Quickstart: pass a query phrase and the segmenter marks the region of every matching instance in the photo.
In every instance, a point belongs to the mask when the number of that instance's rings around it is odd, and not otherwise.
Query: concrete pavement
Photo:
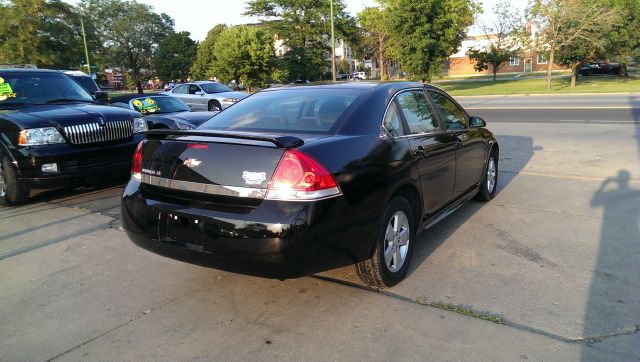
[[[119,185],[88,188],[80,192],[59,191],[42,194],[29,205],[0,211],[0,360],[103,360],[124,359],[327,360],[340,359],[403,360],[445,359],[502,360],[527,359],[548,360],[640,360],[640,214],[640,127],[632,111],[608,113],[607,120],[619,123],[592,122],[576,113],[574,123],[556,122],[567,116],[564,110],[550,110],[545,120],[537,120],[539,110],[531,110],[514,119],[512,110],[493,110],[484,116],[501,143],[499,191],[497,197],[489,203],[472,202],[419,236],[409,277],[404,282],[382,294],[362,286],[352,266],[317,275],[283,282],[244,276],[197,267],[153,255],[132,245],[118,226]]]

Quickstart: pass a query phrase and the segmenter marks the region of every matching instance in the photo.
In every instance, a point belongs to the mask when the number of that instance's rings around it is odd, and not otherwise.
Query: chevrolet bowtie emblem
[[[198,167],[201,163],[202,161],[192,158],[188,158],[190,159],[187,159],[182,163],[186,166],[190,168],[194,168]]]

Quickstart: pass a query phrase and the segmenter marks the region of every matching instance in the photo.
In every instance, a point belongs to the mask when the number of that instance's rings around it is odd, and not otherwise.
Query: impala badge
[[[258,185],[262,184],[262,182],[266,180],[266,173],[264,172],[257,172],[243,171],[242,177],[247,185]]]
[[[194,168],[198,167],[201,163],[203,161],[198,160],[194,158],[190,158],[188,159],[187,159],[182,163],[186,166],[190,168]]]

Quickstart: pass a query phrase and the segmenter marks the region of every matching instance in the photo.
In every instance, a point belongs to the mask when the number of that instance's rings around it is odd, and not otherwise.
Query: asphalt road
[[[0,211],[0,360],[170,360],[183,359],[266,360],[333,359],[384,360],[464,359],[469,360],[640,360],[640,169],[640,126],[636,96],[592,96],[459,98],[472,113],[484,117],[499,139],[501,148],[498,196],[489,203],[471,202],[419,236],[408,280],[387,291],[375,291],[362,285],[352,266],[314,276],[281,282],[217,271],[169,260],[138,249],[129,242],[119,226],[119,183],[39,194],[30,205]]]

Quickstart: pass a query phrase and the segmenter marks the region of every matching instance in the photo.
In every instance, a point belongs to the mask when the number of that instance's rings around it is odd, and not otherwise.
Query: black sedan
[[[141,96],[140,94],[129,94],[112,98],[109,102],[115,106],[126,108],[140,112],[144,117],[147,122],[149,129],[181,129],[186,130],[195,128],[218,113],[206,111],[198,112],[194,112],[183,102],[180,99],[160,94],[153,94]]]
[[[302,276],[355,263],[362,279],[371,286],[391,286],[401,281],[407,271],[418,232],[434,224],[475,196],[489,201],[496,192],[499,146],[481,118],[471,117],[441,89],[419,83],[358,83],[268,89],[251,96],[206,122],[196,130],[184,131],[173,130],[149,131],[135,153],[131,178],[122,195],[122,219],[124,228],[134,243],[155,253],[195,264],[253,275],[283,279]]]
[[[613,75],[620,75],[621,67],[620,63],[586,63],[581,66],[579,70],[579,74],[584,76],[593,75],[602,75],[606,74]]]

